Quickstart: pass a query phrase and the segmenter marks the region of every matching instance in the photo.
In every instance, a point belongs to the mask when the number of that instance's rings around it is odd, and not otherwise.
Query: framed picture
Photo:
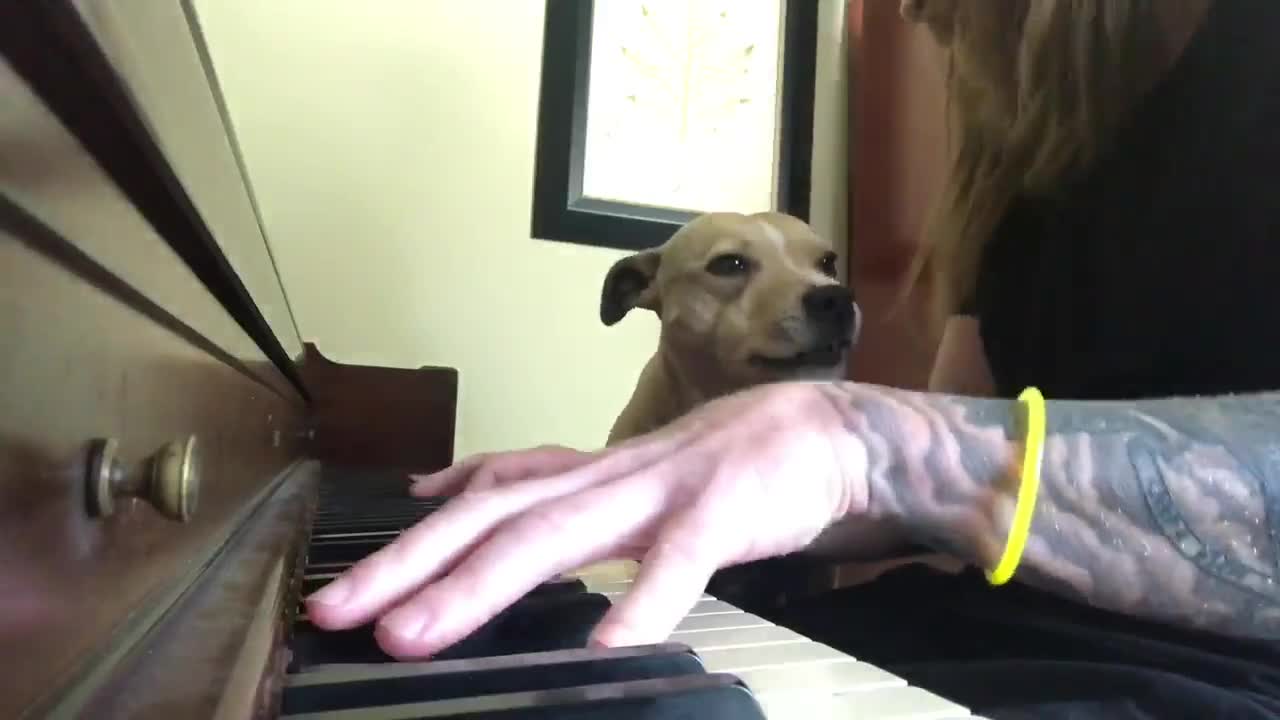
[[[538,120],[531,235],[536,239],[632,250],[658,246],[688,219],[706,211],[782,211],[807,220],[809,214],[819,2],[812,0],[547,0]]]

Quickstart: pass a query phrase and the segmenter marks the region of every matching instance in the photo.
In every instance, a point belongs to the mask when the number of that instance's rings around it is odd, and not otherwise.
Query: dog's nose
[[[832,284],[810,288],[803,296],[802,303],[806,314],[810,320],[825,328],[835,330],[847,330],[854,319],[853,297],[851,291],[844,286]]]

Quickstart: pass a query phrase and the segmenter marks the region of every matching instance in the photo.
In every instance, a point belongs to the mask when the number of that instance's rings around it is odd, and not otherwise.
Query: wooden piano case
[[[0,717],[195,718],[270,716],[275,694],[262,680],[273,677],[290,608],[282,600],[296,591],[296,556],[314,504],[317,460],[360,467],[375,460],[404,473],[437,469],[451,463],[458,373],[450,368],[403,370],[335,364],[299,336],[278,281],[193,11],[188,3],[0,2],[0,469]]]

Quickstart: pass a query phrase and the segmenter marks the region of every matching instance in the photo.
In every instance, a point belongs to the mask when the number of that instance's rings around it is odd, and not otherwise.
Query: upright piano
[[[368,628],[324,633],[311,625],[299,600],[445,502],[408,497],[408,476],[451,464],[459,373],[448,366],[398,369],[335,363],[299,337],[272,263],[251,186],[189,3],[155,3],[134,28],[115,3],[67,0],[0,3],[0,528],[0,718],[324,718],[330,720],[436,718],[949,718],[970,716],[965,708],[756,614],[711,587],[663,645],[612,649],[586,648],[586,634],[632,578],[631,565],[604,565],[550,580],[468,638],[429,662],[395,662],[379,650]],[[166,50],[164,74],[150,73],[119,39],[130,34]],[[165,110],[147,102],[158,93],[181,93],[183,101]]]

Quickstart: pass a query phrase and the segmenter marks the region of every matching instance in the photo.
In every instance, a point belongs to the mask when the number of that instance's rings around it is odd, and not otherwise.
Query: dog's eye
[[[709,274],[725,277],[741,275],[745,274],[751,270],[751,261],[742,255],[734,254],[724,254],[712,258],[707,264],[705,269]]]
[[[838,273],[837,264],[837,255],[834,253],[827,253],[819,260],[818,265],[819,271],[831,278],[836,278]]]

